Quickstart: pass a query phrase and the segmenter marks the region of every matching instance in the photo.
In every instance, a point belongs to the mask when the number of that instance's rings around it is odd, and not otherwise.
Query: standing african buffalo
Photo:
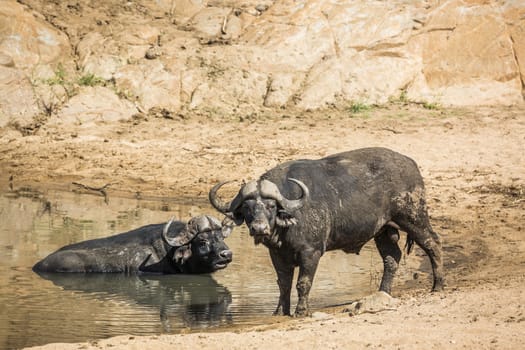
[[[365,148],[337,154],[318,160],[298,160],[286,162],[268,171],[257,180],[244,184],[231,202],[225,203],[217,197],[217,190],[227,182],[219,183],[210,190],[209,198],[212,205],[239,225],[245,221],[256,244],[263,243],[268,249],[277,274],[280,293],[279,302],[274,314],[290,315],[290,297],[294,268],[299,265],[299,274],[297,282],[298,300],[295,316],[309,315],[308,297],[320,257],[327,251],[340,249],[347,253],[358,253],[365,243],[373,238],[384,262],[384,269],[380,290],[390,293],[393,278],[402,254],[398,244],[400,230],[407,232],[407,249],[409,253],[414,241],[424,250],[430,259],[433,271],[433,291],[443,290],[442,253],[440,237],[431,227],[428,217],[423,180],[416,164],[412,159],[385,148]]]
[[[209,273],[226,267],[232,260],[232,253],[224,241],[231,231],[233,226],[223,225],[215,217],[203,215],[192,218],[187,224],[182,222],[170,220],[167,224],[155,224],[146,226],[127,232],[104,238],[90,240],[63,247],[34,265],[33,270],[37,272],[79,272],[88,273],[92,272],[156,273],[172,274],[177,273]]]

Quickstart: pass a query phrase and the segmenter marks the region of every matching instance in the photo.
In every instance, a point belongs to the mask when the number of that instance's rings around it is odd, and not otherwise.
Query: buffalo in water
[[[104,238],[89,240],[63,247],[32,266],[35,272],[119,273],[162,273],[167,274],[186,273],[190,274],[205,273],[210,273],[226,267],[232,260],[232,252],[224,242],[224,238],[228,236],[232,229],[232,225],[223,225],[215,217],[204,215],[193,218],[186,223],[172,220],[165,224],[154,224],[146,226],[127,232]]]
[[[267,247],[278,278],[280,293],[279,302],[274,314],[290,315],[290,298],[294,268],[299,267],[297,284],[298,300],[295,316],[309,315],[308,297],[320,258],[327,251],[340,249],[347,253],[359,253],[364,244],[373,238],[384,263],[384,270],[379,290],[389,293],[402,253],[398,245],[399,229],[407,233],[407,253],[411,250],[414,242],[423,249],[430,259],[433,271],[433,291],[442,290],[444,285],[442,262],[442,249],[440,237],[431,227],[427,210],[423,180],[416,163],[410,158],[385,148],[366,148],[337,154],[317,160],[298,160],[286,162],[268,171],[257,180],[244,184],[231,202],[223,202],[216,193],[226,182],[219,183],[210,190],[209,199],[214,207],[239,225],[245,222],[256,244],[261,243]]]

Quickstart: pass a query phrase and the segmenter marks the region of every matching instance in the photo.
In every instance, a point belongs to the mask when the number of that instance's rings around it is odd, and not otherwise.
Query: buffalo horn
[[[194,238],[197,233],[197,229],[195,224],[192,220],[187,224],[183,230],[177,233],[175,237],[168,237],[168,233],[169,227],[175,218],[171,218],[165,225],[162,232],[162,237],[165,242],[169,245],[175,247],[180,247],[187,244]]]
[[[168,231],[170,226],[174,219],[174,217],[172,217],[164,226],[162,233],[162,237],[165,242],[172,246],[174,245],[172,244],[171,243],[172,239],[167,236]]]
[[[242,188],[232,201],[227,203],[219,199],[217,195],[218,190],[224,185],[234,181],[225,181],[219,183],[212,188],[209,193],[209,199],[212,206],[220,212],[227,215],[232,215],[242,204],[246,197],[246,189],[249,188],[252,190],[249,192],[253,192],[255,188],[254,182],[243,186]]]
[[[302,195],[299,199],[295,200],[289,200],[285,198],[284,197],[283,206],[284,208],[291,211],[301,208],[304,204],[305,200],[309,198],[310,193],[308,187],[301,181],[294,178],[288,178],[288,181],[294,182],[295,183],[300,187],[302,191]]]
[[[275,200],[287,211],[293,211],[300,208],[304,205],[304,200],[309,197],[309,190],[307,186],[301,181],[293,178],[288,178],[288,181],[296,183],[300,187],[302,191],[302,196],[299,198],[294,200],[290,200],[284,197],[278,188],[273,182],[266,180],[262,180],[260,184],[262,198],[263,197],[271,198]]]
[[[227,203],[218,198],[217,193],[220,188],[225,184],[233,182],[234,181],[224,181],[215,185],[209,192],[209,200],[213,207],[222,213],[226,213],[230,212],[231,202]]]

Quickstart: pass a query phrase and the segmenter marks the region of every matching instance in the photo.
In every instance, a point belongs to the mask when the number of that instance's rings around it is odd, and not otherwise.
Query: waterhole
[[[41,193],[30,191],[19,191],[0,194],[0,349],[14,349],[56,342],[81,342],[124,334],[145,335],[183,332],[215,328],[267,323],[276,305],[279,293],[273,268],[266,247],[254,245],[244,226],[236,228],[226,241],[234,255],[233,262],[225,269],[208,275],[151,275],[129,276],[118,274],[68,274],[38,275],[30,269],[36,262],[62,246],[84,240],[109,236],[148,224],[165,222],[172,216],[182,220],[203,213],[219,216],[205,201],[149,200],[140,199],[108,198],[70,192],[48,191]],[[369,241],[359,256],[337,252],[327,252],[321,260],[311,293],[311,306],[314,311],[329,306],[344,304],[377,289],[383,265],[374,246]],[[297,301],[293,290],[292,305]]]

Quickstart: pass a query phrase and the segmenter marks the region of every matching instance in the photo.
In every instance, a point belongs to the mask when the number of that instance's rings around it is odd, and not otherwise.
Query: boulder
[[[84,74],[91,74],[95,76],[106,80],[110,80],[119,67],[123,65],[123,59],[121,53],[118,49],[118,44],[110,38],[104,37],[100,32],[92,32],[85,35],[80,41],[77,46],[76,51],[78,55],[78,64]]]
[[[422,59],[421,72],[416,76],[408,90],[408,97],[412,99],[438,102],[446,105],[515,104],[523,101],[520,68],[515,54],[514,45],[505,18],[494,8],[493,4],[482,1],[466,1],[456,0],[447,2],[429,12],[423,27],[418,31],[417,35],[413,35],[407,48]],[[520,9],[525,15],[525,3]]]
[[[166,70],[162,62],[158,60],[144,60],[137,64],[129,64],[118,70],[115,74],[115,79],[118,90],[122,91],[125,95],[132,99],[136,99],[138,103],[144,111],[148,111],[154,107],[166,110],[169,112],[177,112],[180,108],[180,76],[170,71]]]
[[[268,107],[284,107],[291,102],[295,92],[299,90],[304,77],[300,75],[290,72],[281,71],[270,74],[269,79],[269,86],[264,101],[264,105]]]
[[[48,23],[41,15],[14,1],[3,1],[0,7],[0,89],[2,93],[0,97],[0,127],[11,123],[24,127],[32,123],[35,116],[46,111],[48,101],[40,101],[38,85],[43,82],[35,72],[41,66],[57,66],[63,62],[65,66],[71,66],[71,51],[67,36]]]
[[[12,123],[22,127],[32,123],[34,117],[40,112],[35,94],[31,82],[24,72],[18,69],[11,67],[0,66],[0,91],[3,91],[0,94],[0,128],[8,124]]]
[[[15,66],[13,58],[9,55],[2,52],[0,52],[0,66],[9,67],[13,67]]]
[[[189,107],[193,109],[200,109],[218,111],[225,113],[230,113],[237,110],[241,110],[243,114],[253,110],[263,105],[268,85],[268,76],[255,70],[244,69],[241,67],[228,67],[227,61],[211,60],[203,63],[206,72],[204,82],[200,79],[193,82],[196,87],[190,95]],[[192,77],[198,79],[199,75]]]
[[[130,101],[120,99],[113,90],[100,86],[94,87],[84,87],[80,89],[79,93],[71,98],[57,114],[56,118],[54,118],[54,122],[67,125],[73,125],[85,127],[92,127],[101,123],[128,120],[138,111]]]
[[[206,2],[203,0],[174,0],[171,8],[172,15],[175,23],[181,25],[185,24],[194,16],[206,7]]]
[[[69,60],[70,56],[70,48],[67,36],[63,33],[57,30],[43,19],[40,15],[19,4],[15,1],[3,1],[0,7],[0,52],[10,56],[16,66],[20,69],[28,70],[37,64],[55,63],[63,60]]]
[[[232,10],[227,8],[210,7],[206,7],[193,16],[187,25],[187,29],[194,31],[196,35],[204,39],[211,39],[222,36],[223,26]]]
[[[525,98],[525,6],[522,1],[515,0],[513,1],[506,1],[502,6],[502,16],[507,26],[512,45],[512,49],[519,69],[522,88],[522,93]]]

